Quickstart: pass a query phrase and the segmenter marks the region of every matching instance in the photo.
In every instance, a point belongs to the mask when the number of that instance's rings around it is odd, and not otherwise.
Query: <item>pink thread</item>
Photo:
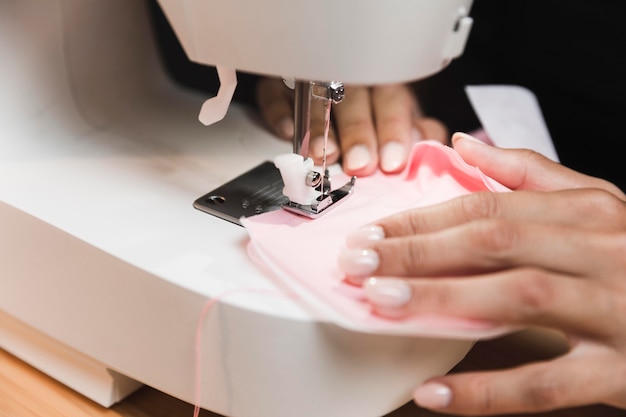
[[[239,293],[261,293],[273,295],[277,295],[290,298],[294,298],[294,295],[290,295],[285,293],[274,290],[260,289],[239,289],[235,290],[227,291],[211,299],[204,305],[199,317],[196,328],[195,337],[195,393],[193,417],[198,417],[201,409],[202,377],[202,327],[207,315],[215,304],[219,301],[231,295]]]

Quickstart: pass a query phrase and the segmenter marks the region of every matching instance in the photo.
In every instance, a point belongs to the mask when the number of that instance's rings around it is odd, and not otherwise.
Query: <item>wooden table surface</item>
[[[0,417],[192,417],[193,406],[148,387],[143,387],[123,401],[108,409],[102,407],[50,378],[4,351],[0,350]],[[535,339],[531,343],[526,334],[515,334],[491,341],[479,342],[453,372],[513,366],[526,361],[549,358],[562,352],[563,345],[538,343]],[[604,406],[591,406],[531,415],[537,417],[626,417],[626,410],[620,410]],[[444,417],[448,415],[436,414],[416,407],[412,402],[384,417]],[[204,410],[200,413],[200,417],[221,417],[216,414]],[[340,416],[319,416],[323,417],[342,417]]]

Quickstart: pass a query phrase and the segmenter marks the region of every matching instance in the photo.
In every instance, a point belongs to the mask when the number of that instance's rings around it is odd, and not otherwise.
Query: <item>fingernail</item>
[[[332,140],[328,140],[325,145],[325,141],[323,136],[318,136],[311,141],[309,148],[311,153],[314,158],[321,160],[324,156],[324,148],[326,145],[326,155],[327,157],[337,152],[338,150],[336,143]]]
[[[295,129],[293,120],[290,118],[283,118],[277,123],[276,130],[278,134],[281,138],[288,139],[292,139],[294,135],[294,131]]]
[[[355,145],[346,153],[345,158],[344,164],[346,168],[350,171],[355,171],[364,168],[369,164],[371,160],[371,156],[368,147],[364,145]]]
[[[382,227],[377,225],[370,225],[358,229],[349,233],[346,238],[346,243],[348,248],[362,248],[370,246],[374,242],[376,242],[384,239],[384,231]]]
[[[448,386],[438,383],[427,383],[415,389],[414,396],[415,402],[420,406],[430,409],[439,409],[446,408],[450,403],[452,399],[452,391]]]
[[[458,140],[462,138],[474,143],[484,145],[486,143],[470,135],[461,132],[457,132],[453,134],[452,140],[453,144]]]
[[[354,277],[363,277],[370,276],[378,269],[379,263],[379,256],[375,251],[368,249],[347,249],[342,252],[339,257],[339,265],[340,267],[346,275]]]
[[[423,140],[424,139],[420,130],[416,128],[413,128],[412,131],[412,141],[414,142],[418,142]]]
[[[397,309],[405,306],[410,300],[412,296],[412,292],[411,288],[405,281],[400,279],[386,278],[382,279],[378,278],[370,278],[365,284],[364,288],[366,297],[370,303],[379,308],[390,309]]]
[[[407,153],[405,147],[401,144],[397,142],[389,142],[382,147],[380,157],[381,159],[380,164],[381,168],[384,172],[391,173],[396,172],[402,169],[406,163]]]

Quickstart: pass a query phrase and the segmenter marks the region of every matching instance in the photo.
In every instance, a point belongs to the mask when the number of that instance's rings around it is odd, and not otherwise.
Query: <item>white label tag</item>
[[[534,150],[559,163],[559,159],[535,95],[529,90],[521,86],[507,85],[486,85],[484,86],[467,86],[465,90],[472,105],[486,133],[496,146],[504,148],[525,148]]]

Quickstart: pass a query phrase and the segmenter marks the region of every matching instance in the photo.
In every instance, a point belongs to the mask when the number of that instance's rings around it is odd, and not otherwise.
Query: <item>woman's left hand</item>
[[[417,140],[430,139],[446,143],[449,137],[447,130],[439,120],[422,116],[417,98],[411,84],[393,84],[370,87],[364,86],[346,86],[344,100],[332,109],[333,122],[326,142],[324,137],[325,117],[323,101],[312,99],[311,108],[309,156],[320,166],[324,157],[327,163],[335,163],[341,158],[343,169],[348,175],[365,176],[373,174],[378,168],[385,173],[397,173],[404,169],[412,146]],[[294,135],[293,104],[292,92],[279,79],[269,78],[262,78],[257,85],[257,100],[262,117],[273,132],[279,137],[286,140],[292,140]]]

